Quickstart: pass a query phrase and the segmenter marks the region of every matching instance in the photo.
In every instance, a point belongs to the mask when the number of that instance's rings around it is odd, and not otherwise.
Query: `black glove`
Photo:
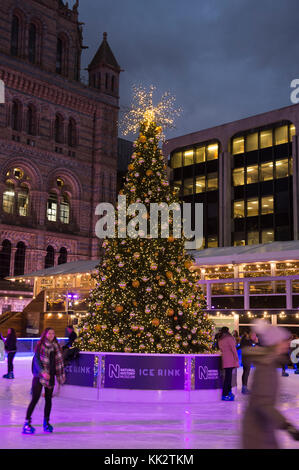
[[[292,425],[290,424],[288,424],[286,430],[294,440],[298,441],[299,439],[299,430]]]

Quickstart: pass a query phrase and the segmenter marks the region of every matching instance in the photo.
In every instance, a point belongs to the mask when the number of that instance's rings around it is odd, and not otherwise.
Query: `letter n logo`
[[[206,366],[199,366],[199,378],[202,379],[206,379],[204,380],[208,379],[208,367]]]
[[[117,365],[109,364],[109,378],[119,378],[119,370],[120,368],[118,364]]]

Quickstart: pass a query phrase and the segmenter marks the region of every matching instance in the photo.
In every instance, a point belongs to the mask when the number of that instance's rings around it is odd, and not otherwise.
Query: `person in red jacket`
[[[234,368],[239,367],[239,361],[236,347],[236,343],[234,338],[229,332],[228,327],[222,327],[218,340],[218,344],[222,354],[222,366],[225,372],[223,387],[222,396],[222,400],[227,401],[234,401],[234,395],[231,390],[232,386],[232,372]]]

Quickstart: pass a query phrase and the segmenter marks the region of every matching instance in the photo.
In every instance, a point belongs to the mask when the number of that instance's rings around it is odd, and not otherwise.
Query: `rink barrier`
[[[154,354],[91,352],[80,352],[78,359],[72,361],[66,368],[66,383],[61,389],[61,396],[75,399],[77,398],[92,399],[104,401],[140,402],[157,401],[181,402],[218,400],[221,394],[223,379],[220,354],[205,354],[193,355],[171,354]],[[236,374],[232,385],[236,386]]]
[[[32,355],[34,352],[36,345],[40,338],[36,338],[17,338],[17,355],[20,356]],[[66,337],[60,337],[62,338],[57,338],[58,341],[61,346],[69,339]]]

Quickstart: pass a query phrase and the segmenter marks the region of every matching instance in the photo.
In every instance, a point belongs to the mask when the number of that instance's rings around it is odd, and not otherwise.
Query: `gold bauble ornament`
[[[136,280],[132,281],[132,283],[133,287],[138,288],[140,284],[141,283],[137,280]]]
[[[139,137],[139,141],[142,143],[145,143],[146,141],[146,136],[145,136],[141,134]]]
[[[123,306],[119,305],[118,304],[115,308],[115,309],[118,313],[122,313],[123,311]]]
[[[160,322],[158,318],[154,318],[152,321],[152,325],[155,326],[159,326]]]
[[[166,276],[169,280],[170,279],[173,277],[173,273],[169,271],[166,272]]]
[[[153,173],[153,171],[151,170],[147,170],[146,173],[147,176],[151,176]]]
[[[100,325],[96,325],[95,327],[95,331],[99,332],[100,330],[101,332],[101,326]]]
[[[168,309],[167,312],[168,317],[169,316],[173,316],[174,314],[174,310],[172,309]]]

